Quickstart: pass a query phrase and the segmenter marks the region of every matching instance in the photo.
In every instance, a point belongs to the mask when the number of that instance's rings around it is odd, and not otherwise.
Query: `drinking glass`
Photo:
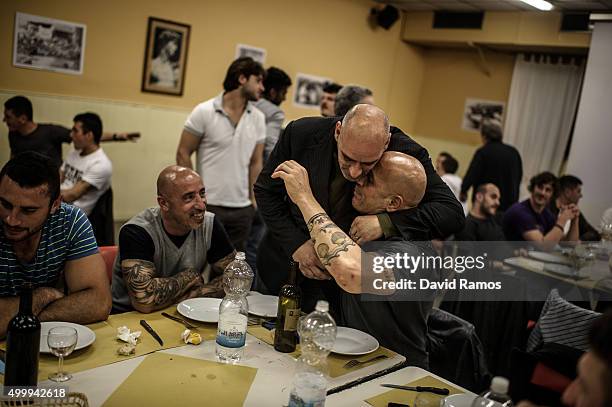
[[[58,372],[49,375],[50,380],[58,382],[64,382],[70,380],[73,376],[63,371],[63,357],[70,355],[75,348],[77,343],[78,335],[76,329],[66,326],[58,326],[49,330],[47,338],[47,343],[52,354],[59,357]]]
[[[414,401],[414,407],[438,407],[443,406],[445,396],[442,396],[437,394],[426,392],[419,392],[416,397]]]

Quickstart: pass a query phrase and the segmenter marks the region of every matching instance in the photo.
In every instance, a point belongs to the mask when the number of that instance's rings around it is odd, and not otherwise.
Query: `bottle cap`
[[[495,376],[492,380],[490,388],[493,392],[502,394],[506,394],[508,393],[509,383],[508,379],[505,378],[500,376]]]
[[[317,301],[315,309],[318,311],[323,312],[328,312],[329,310],[329,306],[328,302],[323,300],[318,300],[320,301]]]

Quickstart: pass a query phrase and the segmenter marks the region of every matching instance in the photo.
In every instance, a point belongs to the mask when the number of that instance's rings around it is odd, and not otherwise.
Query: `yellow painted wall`
[[[16,93],[33,97],[35,121],[56,122],[70,127],[73,114],[89,109],[100,112],[106,128],[110,130],[142,131],[143,139],[136,144],[104,144],[105,149],[114,163],[115,216],[118,220],[128,218],[144,207],[154,203],[154,179],[163,166],[172,163],[184,119],[196,104],[219,93],[227,67],[233,59],[237,42],[267,49],[266,66],[279,66],[293,78],[298,72],[328,77],[340,83],[358,83],[373,89],[377,104],[389,112],[393,123],[408,130],[414,128],[423,69],[421,51],[401,41],[401,23],[388,30],[370,28],[367,21],[372,2],[368,0],[263,0],[256,2],[234,0],[220,1],[180,0],[169,2],[165,0],[94,0],[85,2],[74,0],[20,0],[15,2],[0,1],[0,103]],[[81,76],[12,67],[12,48],[14,17],[16,11],[85,24],[87,31],[84,72]],[[147,23],[149,15],[192,25],[191,30],[184,96],[179,97],[140,92]],[[319,113],[317,109],[297,108],[291,102],[293,86],[283,107],[289,120]],[[6,127],[0,128],[0,165],[9,158]]]

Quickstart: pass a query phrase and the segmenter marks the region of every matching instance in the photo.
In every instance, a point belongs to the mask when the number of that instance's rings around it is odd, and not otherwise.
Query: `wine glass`
[[[63,357],[70,355],[75,348],[77,343],[78,335],[76,329],[66,326],[58,326],[49,330],[47,338],[47,343],[52,354],[59,357],[58,372],[49,375],[49,379],[56,382],[64,382],[70,380],[73,376],[63,371]]]

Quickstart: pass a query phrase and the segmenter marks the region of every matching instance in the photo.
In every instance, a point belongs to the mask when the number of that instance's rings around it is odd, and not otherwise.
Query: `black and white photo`
[[[74,74],[83,74],[83,69],[85,48],[86,26],[82,24],[33,15],[17,12],[15,19],[14,41],[13,52],[13,66]]]
[[[328,78],[305,74],[299,73],[296,76],[296,84],[293,103],[299,107],[314,108],[318,108],[319,106],[323,87],[332,81]]]
[[[236,49],[235,55],[235,59],[243,57],[249,57],[263,65],[265,64],[266,54],[266,50],[262,48],[255,47],[250,45],[242,44],[237,44]]]
[[[495,119],[501,122],[503,117],[504,106],[504,102],[499,101],[483,100],[479,99],[467,98],[465,103],[463,120],[462,123],[462,129],[466,131],[479,132],[481,121],[486,118],[490,118]]]
[[[142,90],[148,92],[182,95],[183,91],[190,26],[185,24],[149,17],[148,28],[142,86]]]

